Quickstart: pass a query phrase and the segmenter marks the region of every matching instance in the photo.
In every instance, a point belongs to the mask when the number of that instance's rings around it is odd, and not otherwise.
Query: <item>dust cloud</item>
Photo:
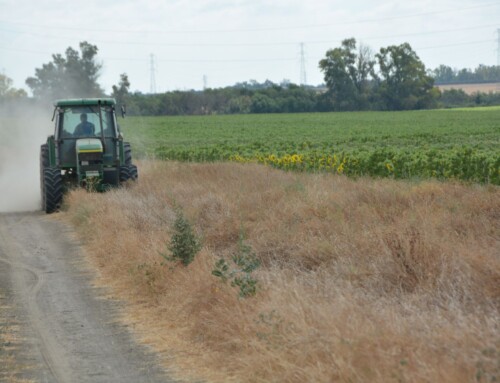
[[[52,111],[51,107],[44,109],[27,104],[13,108],[0,108],[0,212],[13,212],[41,210],[39,156],[41,144],[45,143],[48,135],[53,134]]]

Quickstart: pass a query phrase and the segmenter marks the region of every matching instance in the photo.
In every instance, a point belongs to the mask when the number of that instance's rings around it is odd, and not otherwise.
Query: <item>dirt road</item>
[[[76,241],[72,240],[68,229],[61,223],[40,213],[10,213],[0,215],[0,382],[156,382],[171,382],[159,368],[154,356],[143,347],[135,343],[126,329],[115,320],[119,304],[104,297],[104,293],[90,285],[90,272],[82,258],[82,254]]]

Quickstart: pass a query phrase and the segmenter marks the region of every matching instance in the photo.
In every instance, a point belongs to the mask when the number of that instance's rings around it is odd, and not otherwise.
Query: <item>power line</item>
[[[300,83],[301,85],[305,85],[307,84],[306,67],[304,47],[304,43],[301,43],[300,46],[300,53],[301,57],[300,62]]]
[[[296,57],[285,58],[281,57],[279,58],[267,58],[257,59],[253,58],[249,59],[171,59],[155,60],[155,62],[182,63],[238,63],[251,62],[256,63],[263,62],[261,63],[272,62],[284,62],[295,61]],[[413,48],[415,51],[430,49],[446,48],[450,47],[481,44],[488,43],[493,43],[492,38],[487,40],[480,40],[447,44],[433,46],[429,46]],[[47,55],[52,53],[45,52],[11,48],[0,45],[0,50],[10,51],[33,54]],[[143,61],[148,60],[135,57],[103,57],[104,60],[117,61]],[[149,59],[150,63],[151,59]]]
[[[421,47],[414,48],[414,50],[421,50],[432,49],[445,48],[458,46],[471,45],[487,43],[491,43],[493,41],[490,39],[486,40],[481,40],[465,42],[456,43],[440,45]]]
[[[291,58],[273,58],[257,59],[253,58],[245,59],[169,59],[159,60],[160,62],[177,63],[256,63],[279,62],[285,62],[296,61],[296,56],[295,58],[289,57]],[[491,44],[493,40],[489,39],[490,40],[479,40],[473,41],[439,45],[413,48],[415,51],[431,49],[437,49],[461,46],[482,44],[487,43]],[[109,58],[109,57],[105,60],[128,61],[128,58]],[[313,58],[318,60],[324,57],[319,58]],[[134,60],[140,60],[138,59],[131,59]]]
[[[497,65],[500,66],[500,29],[497,29],[498,36],[497,43],[498,43],[497,50]]]
[[[322,24],[311,24],[298,26],[280,27],[247,28],[235,29],[193,30],[139,30],[135,31],[131,30],[99,29],[92,29],[80,27],[57,27],[52,24],[37,24],[17,22],[13,22],[6,20],[0,20],[1,23],[9,24],[22,25],[46,29],[65,30],[74,30],[80,32],[84,31],[89,32],[114,32],[119,33],[142,34],[154,33],[157,34],[196,34],[217,33],[240,32],[273,31],[271,30],[284,31],[288,30],[309,29],[345,25],[351,25],[369,23],[376,23],[385,21],[441,14],[449,14],[452,12],[458,12],[495,6],[500,6],[500,2],[484,4],[474,6],[437,11],[410,14],[384,17],[369,19],[364,19]]]
[[[155,63],[155,58],[154,54],[150,54],[150,93],[152,94],[156,94],[156,89],[155,70],[156,72]]]
[[[235,46],[239,47],[244,46],[279,46],[296,45],[296,42],[269,42],[247,43],[240,42],[234,43],[160,43],[134,42],[128,41],[94,40],[91,43],[100,44],[132,45],[153,46],[157,47],[161,46],[178,47],[228,47]],[[482,29],[486,29],[499,26],[497,24],[488,24],[490,25],[485,25],[461,28],[412,33],[380,36],[356,37],[359,40],[365,41],[416,36],[430,35],[434,34],[455,32]],[[0,28],[0,31],[12,33],[18,33],[40,37],[59,39],[66,39],[67,37],[51,35],[41,35],[36,33],[12,31]],[[304,44],[312,45],[315,44],[339,44],[343,39],[338,40],[327,40],[305,41]],[[48,52],[36,52],[38,53],[49,54]]]

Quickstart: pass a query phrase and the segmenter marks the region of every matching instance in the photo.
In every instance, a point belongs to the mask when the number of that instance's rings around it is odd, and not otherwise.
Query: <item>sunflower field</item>
[[[197,162],[231,161],[260,163],[285,170],[316,172],[329,172],[354,177],[366,176],[402,179],[417,179],[434,178],[446,180],[455,180],[500,185],[500,107],[399,112],[351,112],[339,113],[184,116],[180,117],[134,117],[119,121],[125,134],[139,155],[169,160]]]

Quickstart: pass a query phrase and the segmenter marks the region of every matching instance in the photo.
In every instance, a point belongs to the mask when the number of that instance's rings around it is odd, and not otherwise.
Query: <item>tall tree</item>
[[[12,79],[11,79],[5,75],[0,74],[0,101],[10,100],[19,98],[23,98],[27,96],[26,92],[22,89],[17,89],[12,87],[13,83]]]
[[[426,69],[423,63],[407,42],[398,46],[390,46],[386,48],[381,48],[379,53],[376,55],[380,70],[380,76],[379,93],[386,109],[394,110],[423,109],[433,107],[440,92],[434,88],[434,79],[426,73]]]
[[[112,97],[115,98],[118,104],[126,104],[129,93],[130,83],[128,77],[126,73],[122,73],[121,75],[120,73],[120,80],[118,84],[119,85],[113,85],[112,88]]]
[[[456,76],[455,72],[451,67],[441,64],[438,68],[434,69],[431,73],[434,78],[436,83],[444,84],[451,83],[453,82]]]
[[[324,72],[324,78],[333,102],[334,108],[338,110],[352,110],[363,109],[367,107],[368,97],[370,89],[369,84],[370,80],[374,75],[374,68],[375,62],[372,57],[371,50],[365,46],[361,46],[358,52],[356,49],[356,40],[353,38],[342,41],[341,46],[327,51],[326,58],[322,59],[319,64],[320,69]]]
[[[30,77],[26,80],[26,84],[30,87],[33,93],[34,97],[41,99],[47,99],[51,101],[58,98],[79,97],[98,97],[103,95],[104,93],[97,81],[99,77],[102,65],[96,61],[96,56],[98,51],[98,47],[85,41],[79,44],[80,52],[70,47],[66,49],[64,58],[61,54],[56,54],[52,55],[52,61],[35,70],[35,77]]]

